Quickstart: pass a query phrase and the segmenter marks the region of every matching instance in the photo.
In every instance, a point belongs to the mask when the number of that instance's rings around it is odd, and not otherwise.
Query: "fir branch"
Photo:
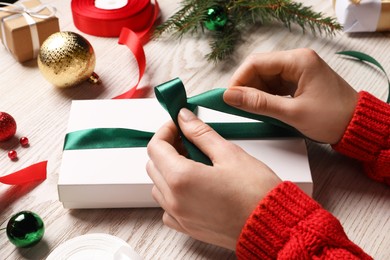
[[[208,19],[207,10],[214,7],[223,7],[226,11],[228,18],[228,22],[225,27],[216,31],[210,32],[211,38],[210,42],[211,52],[206,56],[208,60],[219,61],[224,60],[233,53],[236,45],[245,29],[249,29],[248,27],[259,23],[263,24],[270,21],[279,21],[291,31],[292,24],[296,24],[305,32],[307,27],[315,36],[318,32],[320,35],[324,34],[328,36],[333,35],[343,27],[333,18],[324,16],[321,12],[314,12],[311,7],[304,6],[302,3],[295,2],[291,0],[192,0],[183,0],[181,9],[156,28],[153,37],[155,39],[166,33],[170,33],[173,37],[181,38],[184,34],[189,33],[194,34],[200,30],[205,33],[204,22]]]
[[[233,24],[229,24],[221,31],[216,31],[212,41],[210,41],[210,46],[212,51],[205,56],[209,61],[213,61],[215,62],[223,60],[230,56],[234,51],[236,45],[240,38],[240,32]]]
[[[261,17],[282,22],[291,31],[291,24],[294,23],[300,26],[304,32],[307,25],[315,36],[318,31],[321,35],[324,31],[328,35],[334,35],[338,31],[342,29],[342,27],[334,18],[326,17],[320,12],[314,12],[311,7],[304,6],[302,3],[293,2],[288,0],[264,1],[244,1],[240,0],[235,2],[235,4],[250,11],[258,13],[258,17]]]

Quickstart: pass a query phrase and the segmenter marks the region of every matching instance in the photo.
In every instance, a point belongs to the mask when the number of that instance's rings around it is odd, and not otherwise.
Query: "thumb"
[[[226,145],[228,142],[209,126],[202,121],[197,117],[189,109],[184,108],[179,111],[178,120],[181,130],[187,139],[192,143],[199,149],[213,162],[220,158],[219,154],[223,157],[226,152]]]
[[[273,95],[257,89],[248,87],[229,87],[224,93],[223,98],[226,103],[232,106],[251,113],[263,115],[275,118],[280,120],[286,123],[289,123],[289,108],[292,98]]]

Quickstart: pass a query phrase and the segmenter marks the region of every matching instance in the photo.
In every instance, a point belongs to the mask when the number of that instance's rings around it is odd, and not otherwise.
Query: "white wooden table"
[[[42,77],[35,61],[20,64],[0,45],[0,111],[9,113],[16,119],[18,126],[17,136],[27,136],[30,140],[30,147],[22,149],[10,143],[0,143],[0,176],[10,173],[42,160],[48,160],[48,177],[43,183],[20,186],[0,185],[0,224],[3,229],[12,214],[24,210],[34,211],[43,218],[46,229],[43,240],[33,248],[19,249],[8,241],[5,230],[0,231],[0,259],[43,259],[60,244],[76,236],[91,233],[105,233],[117,236],[126,241],[145,259],[235,259],[233,252],[197,241],[164,226],[161,220],[162,209],[114,209],[70,210],[64,209],[58,199],[57,182],[70,105],[73,99],[108,99],[122,93],[135,83],[138,77],[138,68],[133,56],[124,46],[117,44],[117,39],[97,37],[84,34],[76,29],[73,23],[69,0],[43,0],[42,2],[56,6],[61,31],[74,31],[86,37],[94,48],[97,58],[96,71],[104,82],[98,86],[92,86],[87,83],[75,88],[62,90],[54,87]],[[367,90],[383,100],[387,98],[387,85],[383,74],[373,67],[338,56],[335,52],[349,49],[364,52],[374,57],[390,72],[390,33],[362,33],[351,36],[340,32],[335,38],[313,37],[310,33],[302,34],[300,30],[295,28],[290,32],[278,23],[259,27],[250,31],[237,49],[234,58],[234,62],[214,64],[203,57],[210,51],[205,37],[184,37],[182,41],[170,40],[152,41],[146,44],[147,69],[140,86],[154,86],[178,76],[184,81],[189,97],[212,88],[227,86],[231,75],[249,53],[307,47],[314,49],[341,75],[358,90]],[[314,183],[314,198],[340,220],[350,238],[376,259],[390,259],[390,189],[384,185],[368,179],[356,162],[332,151],[329,146],[308,142],[309,157]],[[313,6],[314,10],[334,15],[330,1],[320,0],[305,0],[305,4]],[[160,0],[163,21],[177,9],[179,1]],[[7,156],[7,151],[16,148],[20,159],[13,163]]]

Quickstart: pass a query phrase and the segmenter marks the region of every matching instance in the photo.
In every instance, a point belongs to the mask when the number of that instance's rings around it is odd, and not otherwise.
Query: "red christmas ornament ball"
[[[16,122],[12,116],[7,113],[3,112],[0,112],[0,141],[4,141],[8,140],[14,136],[16,132],[16,128],[17,128]]]

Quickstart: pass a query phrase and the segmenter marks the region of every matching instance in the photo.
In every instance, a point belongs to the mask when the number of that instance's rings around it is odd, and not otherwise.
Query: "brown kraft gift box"
[[[20,10],[15,10],[15,5],[2,7],[10,11],[0,11],[0,37],[3,44],[14,57],[17,61],[22,62],[28,61],[36,58],[41,44],[52,34],[59,31],[59,23],[58,18],[53,15],[55,10],[41,5],[40,0],[31,0],[16,3]],[[31,16],[27,11],[22,11],[21,6],[32,12]]]

